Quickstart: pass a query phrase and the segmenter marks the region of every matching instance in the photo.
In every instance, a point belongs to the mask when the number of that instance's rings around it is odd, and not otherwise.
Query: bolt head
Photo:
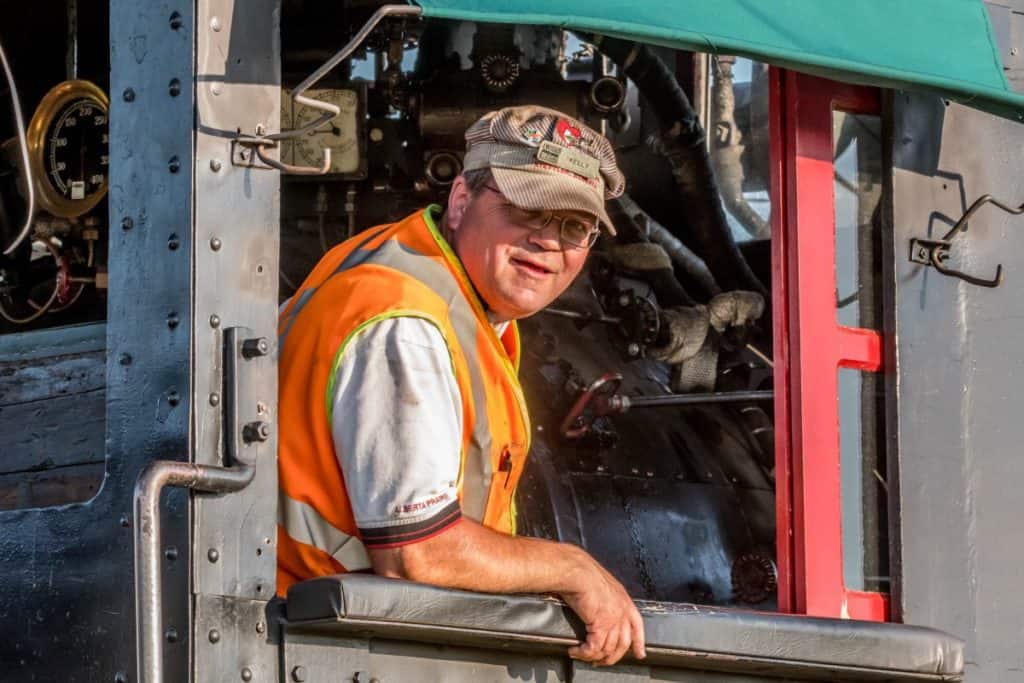
[[[211,629],[208,634],[208,638],[209,642],[215,644],[219,642],[221,638],[220,632],[216,629]]]
[[[258,621],[256,625],[256,633],[262,634],[266,632],[266,623],[262,621]]]
[[[214,548],[210,548],[207,553],[208,561],[212,563],[216,563],[219,559],[219,551]]]
[[[177,559],[178,555],[178,549],[174,546],[168,546],[164,551],[165,558],[169,561],[173,561]]]
[[[215,16],[211,18],[210,25],[211,29],[215,32],[221,31],[222,27],[221,21]]]
[[[122,229],[126,231],[130,230],[134,227],[134,223],[132,217],[124,217],[121,222]]]
[[[212,237],[210,241],[210,246],[213,251],[218,251],[222,248],[222,243],[220,239],[216,237]]]
[[[209,404],[215,407],[220,404],[220,395],[216,392],[210,394],[208,398]]]
[[[253,680],[253,674],[250,668],[244,667],[240,672],[241,680],[247,682]]]
[[[176,156],[174,156],[169,159],[168,164],[168,169],[172,174],[177,173],[180,169],[181,164],[179,158]]]
[[[128,102],[133,102],[136,96],[135,91],[131,88],[127,88],[122,92],[122,97],[123,101]]]
[[[222,169],[222,162],[218,159],[211,159],[210,164],[211,171],[218,172]]]
[[[215,314],[210,316],[209,323],[212,328],[218,328],[220,325],[220,317]]]
[[[303,666],[299,665],[294,667],[291,672],[291,676],[292,680],[296,683],[303,683],[306,679],[306,670]]]

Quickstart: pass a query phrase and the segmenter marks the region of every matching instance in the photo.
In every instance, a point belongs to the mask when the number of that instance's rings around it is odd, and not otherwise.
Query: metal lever
[[[295,166],[272,159],[265,154],[267,148],[275,147],[278,141],[297,137],[312,131],[336,117],[340,112],[340,106],[302,95],[339,64],[351,55],[384,18],[392,16],[419,17],[423,10],[415,5],[395,4],[380,7],[346,45],[294,89],[291,95],[292,102],[323,112],[317,119],[301,127],[271,134],[250,136],[244,135],[237,138],[237,144],[254,147],[257,156],[263,163],[284,173],[300,175],[324,175],[329,171],[331,158],[329,148],[323,148],[323,157],[320,167]]]
[[[990,203],[1002,210],[1013,215],[1024,214],[1024,204],[1018,207],[1012,207],[994,198],[990,194],[985,194],[976,200],[946,234],[939,240],[920,238],[913,238],[910,242],[910,261],[934,267],[941,274],[957,278],[978,286],[996,288],[1002,283],[1003,264],[998,264],[993,278],[987,279],[971,275],[946,266],[953,238],[962,231],[966,230],[969,219],[984,205]]]
[[[622,381],[622,376],[617,373],[607,373],[590,384],[579,396],[561,424],[560,431],[565,438],[576,439],[589,433],[596,417],[623,413],[635,408],[673,407],[689,405],[701,405],[731,403],[741,403],[773,400],[775,393],[771,390],[736,391],[689,394],[674,394],[632,397],[616,393]]]

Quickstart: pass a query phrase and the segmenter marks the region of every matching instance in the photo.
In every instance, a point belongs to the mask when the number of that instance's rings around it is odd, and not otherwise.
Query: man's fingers
[[[629,649],[631,641],[631,627],[628,621],[624,621],[614,629],[617,635],[613,638],[609,638],[605,650],[605,657],[597,663],[602,666],[609,666],[618,662]]]
[[[569,649],[569,657],[583,661],[594,662],[601,660],[604,656],[605,643],[609,636],[609,630],[605,628],[588,631],[587,639],[582,645],[573,647]]]
[[[644,626],[642,618],[635,608],[630,616],[630,621],[632,628],[632,646],[633,656],[637,659],[644,659],[646,656],[646,648]]]

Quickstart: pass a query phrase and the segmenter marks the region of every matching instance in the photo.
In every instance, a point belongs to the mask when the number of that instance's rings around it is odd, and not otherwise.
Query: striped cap
[[[463,166],[464,170],[490,169],[501,192],[516,206],[530,210],[579,210],[595,216],[613,236],[614,227],[605,210],[605,201],[623,194],[625,179],[617,165],[613,149],[607,139],[581,122],[555,110],[532,105],[509,107],[488,113],[468,128],[465,135],[467,146]]]

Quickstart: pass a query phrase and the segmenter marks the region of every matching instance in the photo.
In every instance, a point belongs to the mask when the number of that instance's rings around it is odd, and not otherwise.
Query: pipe
[[[28,202],[26,209],[24,226],[9,246],[3,251],[3,255],[9,255],[17,249],[29,234],[35,209],[34,182],[32,175],[25,132],[25,125],[15,81],[2,45],[0,43],[0,59],[11,92],[12,106],[15,118],[15,123],[22,163],[22,170],[25,175]]]
[[[735,58],[722,58],[717,60],[718,68],[714,85],[712,89],[713,119],[716,128],[712,145],[713,168],[724,203],[731,213],[751,236],[761,239],[770,237],[770,224],[752,208],[743,195],[744,171],[741,158],[745,150],[742,134],[735,120],[735,99],[732,68]]]
[[[185,488],[212,493],[223,493],[242,490],[254,479],[255,468],[251,466],[224,468],[173,461],[153,461],[144,468],[137,479],[134,492],[134,551],[135,573],[137,670],[139,683],[163,683],[163,664],[162,599],[160,548],[161,535],[159,502],[162,490],[168,486]]]
[[[697,254],[703,258],[724,290],[750,289],[767,297],[767,290],[754,274],[739,250],[728,226],[711,165],[703,127],[675,78],[663,62],[647,46],[597,35],[593,41],[599,50],[613,59],[625,75],[635,82],[639,91],[650,104],[662,127],[661,133],[650,145],[669,162],[679,194],[676,199],[680,214],[687,215]]]

